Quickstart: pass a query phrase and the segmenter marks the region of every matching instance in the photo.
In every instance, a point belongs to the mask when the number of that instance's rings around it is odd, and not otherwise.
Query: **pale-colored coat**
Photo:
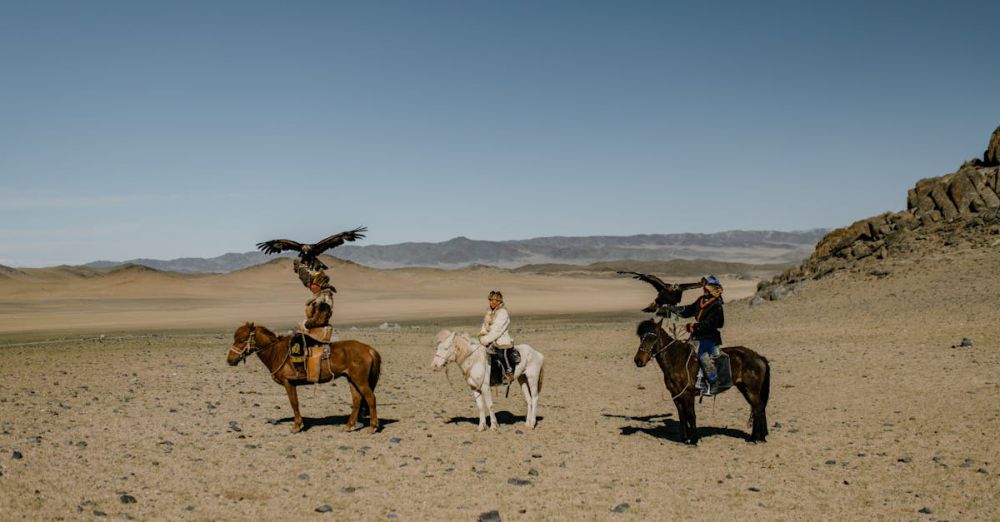
[[[510,323],[510,316],[503,303],[486,313],[479,335],[479,341],[482,345],[487,346],[494,343],[498,348],[505,349],[512,347],[514,343],[509,331]]]

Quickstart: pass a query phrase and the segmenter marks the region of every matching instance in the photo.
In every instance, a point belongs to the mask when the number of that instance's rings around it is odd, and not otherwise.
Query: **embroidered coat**
[[[694,317],[696,322],[687,324],[687,329],[695,340],[704,339],[712,340],[718,345],[722,344],[720,329],[724,326],[723,302],[722,297],[716,297],[707,294],[699,297],[693,304],[681,307],[679,315],[686,318]]]
[[[487,346],[493,343],[499,348],[504,349],[512,347],[514,343],[509,333],[510,321],[510,316],[503,303],[486,313],[479,336],[479,340],[482,345]]]

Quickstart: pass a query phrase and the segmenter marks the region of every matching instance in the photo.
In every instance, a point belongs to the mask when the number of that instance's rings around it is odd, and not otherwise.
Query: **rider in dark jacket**
[[[722,343],[720,330],[724,325],[723,301],[721,284],[715,276],[710,275],[702,279],[704,294],[693,303],[686,306],[680,306],[667,305],[662,308],[670,311],[683,318],[694,318],[696,322],[688,323],[686,327],[691,335],[691,339],[697,342],[697,356],[709,384],[714,384],[717,380],[717,373],[712,358],[719,355],[719,347]],[[710,395],[710,386],[707,386],[705,395]]]

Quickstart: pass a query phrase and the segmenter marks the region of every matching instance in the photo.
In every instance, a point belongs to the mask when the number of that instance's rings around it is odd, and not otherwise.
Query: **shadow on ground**
[[[495,414],[499,425],[509,425],[526,422],[526,416],[522,415],[516,416],[507,411],[497,411]],[[445,423],[450,424],[470,423],[469,424],[479,425],[479,417],[452,417]],[[536,421],[540,422],[545,418],[542,416],[536,416]]]
[[[619,427],[621,434],[628,436],[641,433],[660,439],[679,443],[683,443],[681,425],[679,421],[670,418],[673,413],[637,417],[622,415],[603,414],[603,417],[623,419],[635,422],[656,423],[663,423],[650,426],[640,426],[628,425]],[[738,429],[698,426],[698,438],[717,436],[725,436],[745,440],[749,437],[748,433]]]
[[[300,431],[307,431],[313,427],[322,426],[346,426],[350,415],[333,415],[321,418],[309,417],[303,417],[303,429]],[[267,420],[268,424],[277,425],[282,424],[293,423],[295,417],[287,417],[279,419],[273,419]],[[379,431],[381,431],[384,427],[398,422],[398,419],[383,418],[379,417]],[[368,417],[360,417],[353,431],[368,428]]]

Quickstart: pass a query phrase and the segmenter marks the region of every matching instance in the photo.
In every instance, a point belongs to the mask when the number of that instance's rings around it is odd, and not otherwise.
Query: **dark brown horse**
[[[232,367],[255,353],[269,370],[275,382],[284,386],[294,413],[294,424],[291,429],[293,433],[301,430],[303,423],[299,408],[296,386],[308,384],[304,370],[295,367],[290,360],[289,343],[294,335],[279,336],[264,327],[248,322],[235,331],[232,344],[226,360]],[[349,340],[331,343],[330,357],[321,365],[319,382],[324,383],[342,376],[347,376],[353,401],[352,411],[344,431],[350,431],[357,423],[362,397],[367,405],[370,419],[370,433],[376,433],[378,426],[374,390],[379,379],[381,362],[380,354],[373,347],[357,341]]]
[[[663,373],[665,385],[677,408],[684,442],[688,444],[696,444],[698,439],[694,399],[697,391],[694,385],[698,369],[694,348],[691,343],[673,338],[662,328],[660,322],[645,320],[638,325],[637,334],[640,338],[640,345],[633,361],[639,367],[643,367],[654,357]],[[751,406],[752,431],[748,438],[749,442],[765,442],[768,433],[766,411],[770,388],[770,367],[767,359],[748,348],[740,346],[720,348],[729,357],[732,373],[733,382]]]

